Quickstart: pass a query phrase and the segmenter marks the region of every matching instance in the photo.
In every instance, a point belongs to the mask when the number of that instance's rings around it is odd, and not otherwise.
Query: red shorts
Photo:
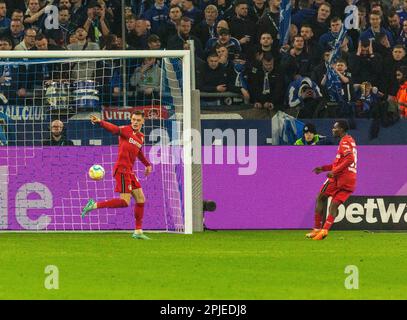
[[[128,173],[116,172],[114,176],[114,177],[116,181],[115,192],[122,193],[131,193],[133,189],[134,190],[142,187],[141,186],[141,185],[134,173]]]
[[[350,196],[353,192],[354,191],[346,190],[347,189],[338,188],[336,179],[327,179],[326,181],[321,188],[320,192],[325,195],[329,197],[330,196],[332,197],[332,201],[334,202],[343,204]]]

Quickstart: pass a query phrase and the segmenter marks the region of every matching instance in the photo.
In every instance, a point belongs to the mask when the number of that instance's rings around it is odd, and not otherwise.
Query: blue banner
[[[280,5],[280,13],[279,32],[280,46],[282,46],[288,43],[290,26],[291,22],[291,11],[292,9],[291,4],[291,0],[282,0],[281,4]]]

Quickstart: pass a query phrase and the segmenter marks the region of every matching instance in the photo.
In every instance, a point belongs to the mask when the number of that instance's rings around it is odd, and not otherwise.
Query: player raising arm
[[[325,171],[329,171],[327,175],[328,178],[322,187],[317,197],[315,213],[315,223],[313,231],[307,234],[306,237],[316,240],[323,240],[328,234],[328,230],[331,228],[338,213],[338,207],[345,202],[354,191],[356,184],[357,162],[357,153],[355,141],[347,132],[349,128],[346,121],[340,120],[335,123],[332,130],[333,136],[341,138],[335,161],[333,164],[315,168],[313,171],[317,174]],[[332,197],[328,216],[322,229],[323,209],[329,196]]]
[[[128,207],[130,204],[131,196],[133,196],[136,202],[134,211],[135,219],[135,230],[132,238],[148,240],[149,239],[142,231],[142,224],[144,212],[145,197],[139,181],[132,170],[137,157],[145,166],[145,175],[148,176],[152,171],[152,166],[145,156],[141,149],[144,142],[144,134],[140,131],[144,123],[144,115],[142,111],[136,111],[131,114],[131,124],[126,126],[117,126],[108,122],[104,121],[93,115],[90,118],[91,122],[99,125],[113,134],[119,135],[119,150],[118,157],[113,170],[116,183],[115,192],[121,193],[119,198],[98,202],[90,199],[82,211],[82,219],[90,211],[101,208],[115,208]]]

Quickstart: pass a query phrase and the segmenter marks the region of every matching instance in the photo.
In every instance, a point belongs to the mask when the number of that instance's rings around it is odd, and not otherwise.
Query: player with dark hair
[[[114,176],[116,180],[115,192],[120,192],[120,198],[97,202],[92,199],[89,200],[87,204],[83,209],[82,214],[82,219],[90,211],[101,208],[115,208],[128,207],[130,204],[131,196],[133,196],[136,202],[134,213],[135,213],[135,230],[132,238],[138,239],[149,240],[147,236],[142,233],[142,224],[144,212],[145,197],[142,190],[140,182],[133,172],[133,166],[137,157],[145,166],[145,175],[148,176],[152,171],[152,166],[145,156],[141,149],[144,142],[144,134],[140,132],[144,121],[144,115],[142,111],[136,111],[131,114],[131,124],[126,126],[118,126],[102,120],[92,114],[90,119],[93,124],[98,124],[103,128],[114,134],[119,135],[119,149],[118,158],[114,167]]]
[[[317,174],[325,171],[329,171],[327,175],[328,178],[322,187],[317,197],[315,213],[315,222],[314,229],[305,236],[314,240],[323,240],[328,234],[329,229],[331,228],[338,213],[338,207],[345,202],[354,191],[356,184],[357,162],[357,153],[355,141],[347,132],[350,128],[346,120],[337,120],[332,129],[333,136],[341,138],[335,161],[332,165],[327,165],[315,168],[313,171]],[[332,199],[329,209],[329,214],[322,228],[323,208],[327,200],[331,195]]]

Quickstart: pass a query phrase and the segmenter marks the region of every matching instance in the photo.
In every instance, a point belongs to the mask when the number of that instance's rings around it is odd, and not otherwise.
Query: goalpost
[[[80,212],[87,199],[93,197],[97,201],[115,197],[112,170],[118,151],[117,138],[90,124],[89,114],[98,114],[107,120],[121,125],[129,123],[128,115],[136,108],[142,109],[146,116],[145,130],[146,140],[144,151],[148,157],[157,157],[152,177],[143,178],[143,165],[137,164],[135,169],[146,195],[145,229],[189,234],[196,230],[201,230],[202,211],[201,206],[201,174],[195,176],[192,161],[192,138],[191,129],[199,129],[199,115],[199,104],[192,106],[191,80],[191,51],[0,51],[0,100],[0,230],[71,231],[126,230],[133,228],[133,206],[121,209],[104,209],[93,211],[84,219],[80,219]],[[74,142],[75,146],[46,146],[50,138],[51,124],[55,120],[61,120],[66,130],[66,138]],[[106,175],[102,181],[91,181],[87,175],[87,169],[94,164],[100,164],[105,167]],[[158,75],[160,85],[150,90],[149,85],[153,87]],[[195,141],[196,147],[200,148],[200,142]],[[124,99],[123,93],[131,92]]]

